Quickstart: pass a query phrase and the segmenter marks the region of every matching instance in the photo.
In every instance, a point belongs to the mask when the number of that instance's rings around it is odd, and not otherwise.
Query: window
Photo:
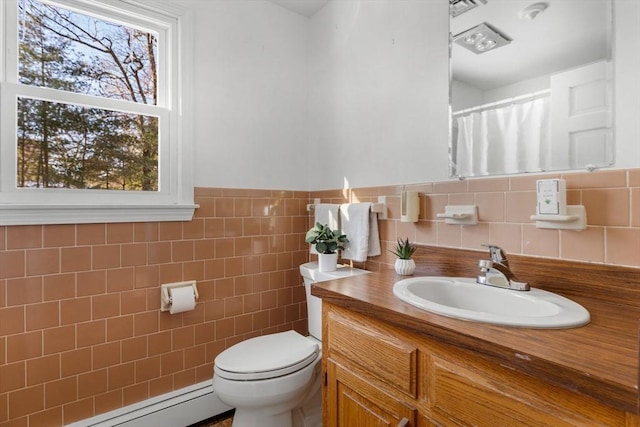
[[[105,0],[13,0],[3,2],[2,16],[7,35],[1,41],[4,53],[0,91],[0,225],[190,219],[194,211],[190,161],[190,139],[188,117],[188,84],[192,79],[185,78],[191,50],[186,11],[173,5],[156,1]]]

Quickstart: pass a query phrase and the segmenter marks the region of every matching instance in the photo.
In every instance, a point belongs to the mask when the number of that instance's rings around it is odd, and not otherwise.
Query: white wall
[[[545,75],[530,79],[524,80],[517,83],[489,90],[483,93],[483,103],[487,103],[499,101],[512,97],[548,89],[550,88],[550,75]]]
[[[459,80],[452,80],[451,87],[451,97],[450,101],[451,107],[451,111],[454,112],[480,105],[486,103],[484,99],[483,92],[479,89]]]
[[[446,0],[334,0],[309,20],[263,0],[173,0],[194,8],[196,53],[195,186],[310,190],[418,183],[448,179],[448,9]],[[640,167],[640,3],[636,0],[615,0],[615,58],[616,168]]]
[[[194,182],[195,186],[214,187],[276,189],[307,189],[304,164],[299,159],[307,144],[308,130],[307,99],[308,77],[306,61],[308,19],[266,1],[254,0],[179,0],[179,4],[193,8],[195,51],[195,125]]]
[[[448,7],[446,2],[415,0],[394,1],[374,0],[340,0],[331,2],[311,19],[310,48],[310,149],[309,168],[315,172],[310,176],[309,187],[315,189],[354,187],[421,182],[447,177],[448,101]]]

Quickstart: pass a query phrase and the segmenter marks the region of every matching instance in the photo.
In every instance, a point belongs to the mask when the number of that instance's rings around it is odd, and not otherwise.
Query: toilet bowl
[[[215,360],[213,386],[221,401],[236,407],[233,426],[263,426],[267,427],[292,426],[292,410],[303,404],[312,391],[314,383],[320,384],[321,355],[319,342],[312,338],[305,337],[292,330],[258,337],[241,342],[221,353]]]
[[[221,401],[236,408],[232,427],[321,427],[321,336],[321,300],[310,294],[311,283],[367,273],[367,271],[342,266],[333,272],[319,272],[316,262],[302,264],[299,269],[304,278],[308,312],[310,336],[306,337],[294,331],[289,331],[256,337],[241,342],[225,350],[216,357],[214,364],[213,389]]]

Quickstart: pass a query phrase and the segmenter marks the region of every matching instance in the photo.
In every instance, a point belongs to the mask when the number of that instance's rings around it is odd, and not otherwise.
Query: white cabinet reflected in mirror
[[[450,0],[451,64],[451,137],[450,144],[451,176],[466,177],[577,169],[590,169],[612,166],[614,157],[612,53],[613,17],[611,0],[547,0],[543,2],[520,0]]]

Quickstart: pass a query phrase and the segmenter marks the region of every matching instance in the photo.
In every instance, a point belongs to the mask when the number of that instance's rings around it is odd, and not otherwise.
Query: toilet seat
[[[238,343],[219,354],[215,360],[215,373],[222,378],[233,380],[246,381],[268,379],[283,376],[297,371],[305,367],[317,359],[319,352],[318,344],[294,331],[289,331],[252,338]]]

